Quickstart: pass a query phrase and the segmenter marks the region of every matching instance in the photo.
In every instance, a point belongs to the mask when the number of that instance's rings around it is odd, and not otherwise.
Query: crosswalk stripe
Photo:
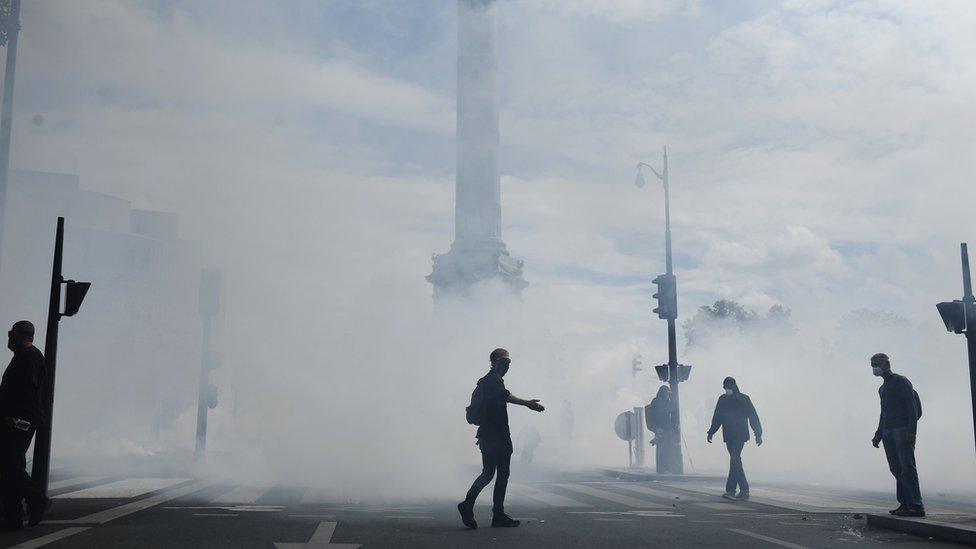
[[[131,498],[180,484],[191,479],[183,478],[173,478],[141,477],[139,478],[130,478],[54,496],[56,498],[72,499],[105,498]]]
[[[35,549],[54,542],[85,531],[89,530],[91,527],[68,527],[37,538],[32,539],[11,547],[11,549]]]
[[[561,495],[541,490],[522,484],[514,485],[515,491],[529,498],[545,503],[554,507],[592,507],[589,505]]]
[[[740,529],[729,529],[730,531],[756,539],[757,539],[783,547],[791,549],[809,549],[808,547],[760,534]]]
[[[70,478],[52,482],[49,482],[48,487],[49,490],[54,490],[84,484],[92,484],[110,477],[86,476],[78,477]]]
[[[663,505],[624,495],[579,484],[557,484],[559,487],[587,495],[597,498],[606,500],[631,507],[641,509],[659,509],[667,507]]]
[[[681,501],[688,502],[690,498],[685,500],[686,496],[679,494],[653,488],[641,485],[625,484],[614,484],[615,487],[625,490],[653,496],[665,499],[671,501],[676,501],[676,498],[681,498]]]
[[[267,487],[253,486],[239,486],[225,493],[213,500],[216,503],[237,503],[246,504],[255,503],[268,489]]]

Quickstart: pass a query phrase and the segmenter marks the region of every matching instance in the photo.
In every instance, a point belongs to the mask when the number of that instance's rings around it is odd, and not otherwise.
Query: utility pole
[[[219,271],[212,269],[203,269],[201,273],[199,308],[199,312],[203,320],[203,328],[201,344],[201,364],[198,391],[198,405],[195,456],[196,461],[201,461],[205,458],[208,421],[208,410],[217,407],[217,388],[209,383],[210,371],[216,367],[215,359],[210,347],[214,317],[219,313]]]
[[[0,257],[2,254],[4,235],[4,227],[10,158],[12,119],[12,109],[16,62],[17,45],[20,26],[20,0],[0,1],[0,45],[6,43],[6,55],[2,102],[2,113],[0,113]]]
[[[959,334],[965,334],[967,341],[973,417],[974,425],[974,435],[976,435],[976,299],[973,294],[967,243],[960,243],[963,283],[963,296],[962,300],[938,303],[937,308],[946,326],[947,330]]]
[[[46,497],[50,464],[54,396],[59,322],[62,316],[72,316],[77,313],[90,286],[89,282],[79,282],[64,279],[62,275],[62,266],[64,231],[64,217],[58,217],[57,224],[49,302],[49,308],[44,352],[47,371],[43,389],[45,422],[41,422],[36,432],[32,470],[32,479]],[[61,304],[61,284],[66,285],[64,313],[60,312]]]
[[[674,440],[668,441],[672,451],[676,473],[683,474],[683,463],[681,443],[679,392],[679,382],[687,380],[692,366],[678,364],[677,356],[676,332],[677,302],[676,278],[673,271],[670,217],[670,196],[668,156],[666,145],[663,150],[662,171],[660,172],[644,162],[639,163],[635,183],[640,188],[646,184],[640,168],[645,167],[649,169],[662,181],[665,195],[665,222],[666,226],[665,237],[666,273],[655,278],[653,282],[658,288],[658,292],[652,296],[658,300],[658,307],[653,310],[659,318],[667,320],[668,332],[668,364],[655,367],[661,380],[669,383],[673,408],[672,412],[675,426]]]

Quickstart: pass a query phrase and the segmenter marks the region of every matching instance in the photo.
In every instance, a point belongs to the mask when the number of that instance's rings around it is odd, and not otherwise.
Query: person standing
[[[44,355],[33,345],[34,327],[30,321],[22,320],[15,323],[8,333],[8,347],[14,354],[0,381],[0,502],[4,508],[0,530],[23,530],[23,504],[26,499],[28,514],[28,522],[32,527],[41,521],[49,503],[39,488],[33,482],[26,470],[26,454],[38,425],[45,421],[43,390],[46,373]]]
[[[734,378],[728,376],[723,382],[724,394],[719,397],[713,416],[711,426],[707,433],[707,442],[711,444],[713,436],[721,426],[723,433],[723,439],[726,444],[730,457],[730,468],[723,498],[733,500],[747,500],[749,496],[749,485],[744,472],[741,454],[745,444],[750,440],[749,427],[754,431],[757,446],[761,446],[763,441],[761,423],[751,399],[740,391]],[[740,490],[736,496],[736,487]]]
[[[504,513],[504,502],[510,470],[510,465],[513,448],[508,420],[507,403],[521,405],[538,412],[545,411],[538,399],[524,400],[514,396],[505,387],[503,378],[508,371],[512,362],[508,350],[499,348],[492,351],[489,356],[491,367],[490,371],[478,381],[466,413],[468,422],[478,426],[476,437],[482,456],[483,470],[470,487],[464,500],[457,505],[463,524],[472,530],[478,527],[472,511],[477,497],[497,473],[493,496],[493,511],[492,527],[515,527],[521,524]]]
[[[921,495],[915,457],[915,446],[918,420],[921,416],[921,402],[910,381],[905,377],[892,372],[889,357],[883,353],[877,353],[870,358],[873,374],[884,379],[879,391],[881,409],[878,427],[872,440],[873,447],[878,448],[882,442],[890,470],[896,481],[896,496],[900,507],[888,512],[894,515],[913,517],[925,517],[925,512]]]
[[[675,444],[675,434],[677,430],[674,419],[674,410],[671,398],[670,388],[666,385],[662,385],[653,399],[644,409],[647,428],[655,434],[652,443],[655,447],[656,472],[661,473],[675,473],[674,463],[675,459],[673,448]]]

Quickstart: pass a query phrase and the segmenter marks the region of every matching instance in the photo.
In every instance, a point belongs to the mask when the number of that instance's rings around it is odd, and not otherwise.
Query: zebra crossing
[[[720,501],[721,487],[708,485],[678,486],[656,483],[608,481],[583,481],[579,482],[512,482],[509,488],[510,503],[570,510],[613,507],[637,511],[668,511],[689,506],[708,510],[728,512],[754,511],[759,504],[806,512],[875,512],[889,503],[864,497],[856,498],[846,494],[804,493],[782,489],[754,487],[749,503]],[[134,500],[168,494],[179,489],[182,499],[217,505],[333,506],[337,508],[377,505],[388,507],[410,505],[425,506],[434,501],[429,498],[410,502],[402,498],[353,498],[343,491],[326,488],[243,484],[237,485],[208,482],[178,477],[135,477],[127,478],[80,476],[52,481],[49,488],[55,500]],[[950,512],[959,511],[950,507],[942,508],[935,504],[932,511]]]

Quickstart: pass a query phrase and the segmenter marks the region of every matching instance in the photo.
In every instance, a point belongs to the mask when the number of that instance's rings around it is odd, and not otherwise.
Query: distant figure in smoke
[[[520,462],[525,463],[532,463],[535,451],[541,442],[541,436],[534,426],[528,424],[520,431],[518,439],[518,453],[520,458]]]
[[[572,436],[574,420],[574,416],[570,400],[564,398],[560,418],[560,430],[562,438],[569,440]]]
[[[491,481],[497,470],[493,499],[492,527],[515,527],[521,524],[504,513],[504,501],[510,470],[510,464],[513,448],[508,420],[507,403],[521,405],[540,413],[545,410],[538,399],[526,400],[515,397],[505,387],[503,379],[511,364],[511,358],[507,350],[499,348],[490,353],[491,371],[478,381],[466,413],[467,421],[471,424],[478,425],[477,440],[482,456],[483,470],[470,487],[465,499],[457,507],[465,526],[473,529],[478,527],[473,514],[474,504],[479,494]]]
[[[33,344],[34,326],[28,321],[22,320],[15,323],[8,333],[8,348],[15,353],[0,382],[0,485],[0,500],[3,506],[3,517],[0,523],[0,529],[7,531],[23,529],[24,501],[27,500],[28,522],[32,527],[40,522],[49,504],[26,471],[26,453],[38,424],[44,421],[43,391],[46,367],[43,355]]]
[[[889,513],[900,516],[925,517],[925,512],[921,495],[915,457],[915,446],[918,421],[922,413],[920,400],[911,383],[907,378],[892,372],[889,357],[882,352],[872,356],[870,360],[873,374],[883,378],[883,383],[879,389],[881,409],[878,428],[872,440],[872,444],[876,449],[882,441],[891,473],[896,479],[896,495],[900,506]]]
[[[678,434],[671,397],[670,388],[666,385],[662,385],[653,399],[644,409],[645,421],[648,429],[654,433],[654,438],[650,443],[655,446],[655,457],[656,469],[658,473],[677,473],[675,465],[676,459],[675,450]]]
[[[740,391],[734,378],[728,376],[723,382],[724,394],[719,397],[713,416],[711,426],[707,433],[707,442],[711,443],[713,436],[721,426],[723,433],[723,439],[730,455],[730,469],[723,498],[733,500],[747,500],[749,496],[749,486],[744,471],[741,454],[745,444],[750,439],[749,432],[750,424],[754,432],[757,446],[762,446],[762,427],[757,413],[749,397]],[[736,487],[740,490],[736,496]]]

